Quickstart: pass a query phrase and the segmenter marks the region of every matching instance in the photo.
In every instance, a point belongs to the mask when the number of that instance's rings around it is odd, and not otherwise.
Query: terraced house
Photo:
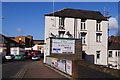
[[[107,17],[103,16],[99,11],[96,11],[82,10],[66,8],[61,10],[60,10],[53,13],[47,14],[45,14],[45,42],[46,44],[46,39],[50,37],[57,37],[74,38],[80,38],[82,42],[83,59],[94,64],[103,65],[107,65],[107,54],[108,46],[107,48],[108,42],[108,22]]]

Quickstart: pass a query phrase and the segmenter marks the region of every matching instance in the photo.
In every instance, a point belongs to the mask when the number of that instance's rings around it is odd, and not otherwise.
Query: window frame
[[[81,31],[86,30],[86,26],[85,21],[82,21],[81,24],[81,28],[79,29],[83,30]]]
[[[86,39],[85,35],[83,36],[81,36],[82,44],[86,44]]]
[[[82,44],[86,44],[86,34],[88,33],[81,33],[80,36],[81,34],[81,38]]]
[[[108,57],[112,58],[111,57],[113,56],[113,52],[111,51],[109,51]],[[110,52],[111,52],[111,53],[110,54]]]
[[[102,51],[96,51],[96,59],[100,59],[100,52]]]
[[[120,57],[120,51],[118,51],[118,57]]]
[[[116,58],[118,56],[118,52],[116,50],[115,54]]]
[[[64,26],[64,22],[65,18],[61,17],[59,17],[59,26],[65,27]]]
[[[96,34],[96,42],[102,43],[100,42],[102,42],[101,37],[103,35],[99,34]]]
[[[101,31],[101,24],[102,23],[98,22],[96,24],[96,31],[99,32]]]

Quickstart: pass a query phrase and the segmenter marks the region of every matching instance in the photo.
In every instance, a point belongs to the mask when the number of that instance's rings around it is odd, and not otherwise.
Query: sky
[[[53,3],[51,2],[2,2],[2,33],[6,35],[7,36],[18,36],[20,35],[24,36],[28,35],[32,35],[34,39],[40,39],[40,40],[44,39],[44,35],[45,21],[44,16],[45,14],[53,12]],[[115,35],[117,33],[118,29],[118,3],[116,2],[55,2],[54,5],[54,11],[60,10],[64,8],[70,8],[77,9],[88,10],[101,11],[99,12],[103,13],[105,9],[107,11],[110,13],[108,13],[111,17],[109,21],[110,23],[110,35]]]

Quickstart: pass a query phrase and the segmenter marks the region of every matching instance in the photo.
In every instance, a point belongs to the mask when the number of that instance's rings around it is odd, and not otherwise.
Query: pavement
[[[57,72],[45,65],[42,60],[40,61],[35,61],[32,63],[24,67],[23,70],[22,69],[20,73],[22,73],[17,75],[20,75],[16,77],[20,78],[20,77],[24,79],[25,78],[40,78],[40,80],[45,79],[45,78],[48,79],[57,79],[55,78],[60,79],[65,79],[69,80],[64,76],[63,75],[63,74]]]

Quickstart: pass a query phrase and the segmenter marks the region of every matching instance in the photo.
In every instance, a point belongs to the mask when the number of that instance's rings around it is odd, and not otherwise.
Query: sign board
[[[66,64],[66,60],[59,60],[58,67],[58,69],[66,73],[66,69],[65,68]]]
[[[51,64],[52,62],[51,66],[58,68],[58,58],[52,58],[52,61]]]
[[[52,39],[52,53],[60,53],[64,54],[65,53],[73,53],[74,55],[75,50],[74,52],[75,48],[75,40],[71,40],[59,39]]]
[[[67,74],[72,75],[72,61],[68,60],[66,60],[66,70]]]

